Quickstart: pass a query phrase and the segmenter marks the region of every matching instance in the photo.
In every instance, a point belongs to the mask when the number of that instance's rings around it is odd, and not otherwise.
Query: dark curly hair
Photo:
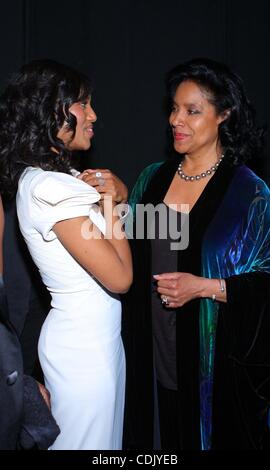
[[[57,137],[58,132],[63,125],[65,120],[74,137],[77,121],[75,116],[68,111],[73,103],[87,100],[91,92],[91,84],[87,77],[68,66],[47,59],[33,61],[23,66],[19,72],[13,75],[0,99],[0,189],[7,195],[12,196],[16,191],[19,177],[27,166],[36,166],[46,170],[70,173],[71,165],[71,153]]]
[[[197,58],[184,63],[177,66],[169,72],[166,78],[169,105],[171,109],[174,96],[179,85],[185,81],[193,81],[203,90],[207,93],[209,102],[214,106],[218,114],[222,114],[225,110],[230,110],[230,114],[219,126],[219,140],[224,151],[226,158],[234,165],[247,160],[254,156],[258,156],[263,144],[263,136],[264,132],[263,128],[257,128],[255,124],[255,112],[246,94],[241,78],[233,72],[224,64],[209,59],[201,58]]]

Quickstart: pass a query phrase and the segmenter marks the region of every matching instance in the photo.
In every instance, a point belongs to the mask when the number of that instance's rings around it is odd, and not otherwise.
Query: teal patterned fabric
[[[130,195],[129,202],[129,206],[130,204],[133,214],[135,215],[136,204],[140,202],[149,182],[155,173],[162,164],[164,162],[157,162],[148,166],[143,170],[139,176],[133,189]]]
[[[265,272],[270,273],[270,192],[266,184],[246,167],[242,166],[237,171],[220,206],[219,210],[216,214],[205,235],[202,250],[202,276],[209,278],[225,278],[243,273],[258,272]],[[216,324],[217,326],[218,303],[207,299],[201,301],[200,312],[200,399],[201,421],[201,448],[207,450],[211,448],[212,413],[212,393]]]
[[[137,180],[131,192],[128,203],[130,207],[125,223],[125,231],[128,238],[132,239],[134,234],[133,233],[133,226],[134,220],[136,216],[136,204],[140,203],[143,195],[150,181],[158,169],[159,169],[163,162],[158,162],[152,164],[148,166],[142,171]]]

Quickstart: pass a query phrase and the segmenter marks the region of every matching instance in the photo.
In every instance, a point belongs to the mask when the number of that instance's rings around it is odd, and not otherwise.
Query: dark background
[[[8,76],[25,62],[35,58],[52,58],[74,66],[91,75],[94,83],[93,104],[98,115],[95,140],[85,166],[109,167],[127,182],[130,189],[141,170],[148,164],[165,158],[166,118],[163,111],[164,81],[165,73],[177,63],[194,57],[205,56],[225,62],[241,75],[245,82],[247,91],[256,108],[259,124],[270,124],[270,0],[63,0],[9,0],[1,3],[0,36],[1,51],[0,86],[4,86]],[[269,136],[263,159],[250,165],[261,175],[270,182]]]

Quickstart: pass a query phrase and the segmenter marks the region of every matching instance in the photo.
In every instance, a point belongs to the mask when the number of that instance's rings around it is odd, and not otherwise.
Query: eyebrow
[[[198,106],[203,107],[203,103],[201,102],[187,102],[189,103],[185,103],[182,105],[181,106],[187,107]],[[173,99],[173,104],[177,105],[178,106],[180,105],[174,100]]]

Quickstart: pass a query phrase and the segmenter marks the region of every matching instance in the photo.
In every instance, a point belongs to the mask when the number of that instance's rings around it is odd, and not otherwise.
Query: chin
[[[80,146],[77,147],[79,148],[75,149],[81,151],[85,151],[89,150],[90,146],[91,148],[91,143],[89,142],[84,144]]]
[[[186,151],[184,147],[180,145],[176,144],[175,143],[174,148],[177,153],[183,154],[187,152]]]
[[[86,141],[88,142],[85,143],[85,150],[88,150],[91,146],[91,140],[90,139]]]

